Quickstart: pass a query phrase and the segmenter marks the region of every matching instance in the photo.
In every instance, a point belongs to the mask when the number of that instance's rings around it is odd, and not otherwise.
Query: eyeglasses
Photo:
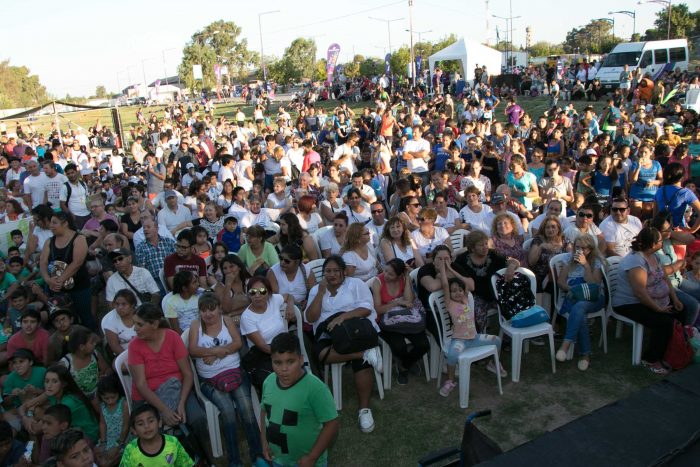
[[[252,296],[260,295],[263,296],[267,295],[268,291],[265,287],[262,287],[258,288],[251,288],[248,292],[249,295]]]
[[[176,248],[179,249],[185,250],[189,248],[190,248],[190,246],[189,244],[185,245],[181,244],[176,244]]]
[[[420,206],[420,203],[410,203],[407,205],[415,207],[417,206]]]
[[[628,209],[626,208],[628,207],[613,207],[612,206],[611,211],[618,212],[623,212]]]
[[[376,210],[372,210],[371,213],[374,214],[383,213],[384,211],[384,209],[378,209]]]
[[[593,218],[593,213],[591,213],[579,212],[578,215],[579,218]]]

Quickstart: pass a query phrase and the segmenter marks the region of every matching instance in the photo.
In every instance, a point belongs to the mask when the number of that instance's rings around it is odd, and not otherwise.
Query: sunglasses
[[[578,217],[583,218],[593,218],[593,213],[589,213],[579,212],[578,215]]]
[[[261,287],[257,288],[251,288],[248,292],[249,295],[252,296],[260,295],[263,296],[267,295],[268,291],[265,287]]]
[[[376,210],[372,210],[371,213],[374,214],[382,213],[385,211],[382,209],[378,209]]]
[[[611,211],[618,212],[623,212],[628,209],[626,208],[628,207],[621,208],[623,207],[613,207],[612,206]]]
[[[289,264],[295,261],[295,260],[288,258],[280,258],[280,261],[286,264]]]

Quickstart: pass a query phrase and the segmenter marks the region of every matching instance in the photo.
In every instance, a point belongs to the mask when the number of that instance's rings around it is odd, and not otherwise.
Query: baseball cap
[[[10,360],[14,360],[16,358],[21,358],[25,359],[30,360],[33,362],[35,361],[35,357],[33,353],[30,349],[24,348],[19,348],[14,352],[10,358]]]
[[[186,165],[186,169],[188,170],[196,167],[195,166],[193,163],[187,163]]]
[[[491,198],[491,204],[495,204],[506,201],[505,200],[505,196],[504,195],[500,193],[495,193]]]
[[[168,190],[166,191],[165,192],[165,197],[166,199],[171,197],[175,197],[177,196],[175,191],[173,190]]]
[[[108,255],[110,259],[113,259],[118,256],[131,256],[132,253],[131,253],[130,249],[126,248],[118,248],[109,252]]]
[[[585,153],[586,155],[590,155],[597,156],[598,154],[596,150],[592,148],[588,148]]]

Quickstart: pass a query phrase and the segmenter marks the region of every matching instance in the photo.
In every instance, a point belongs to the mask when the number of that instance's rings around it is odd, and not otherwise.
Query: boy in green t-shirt
[[[120,467],[147,466],[155,466],[166,465],[176,467],[192,467],[194,463],[184,448],[174,436],[161,434],[161,421],[159,411],[150,404],[146,403],[134,408],[130,416],[130,424],[132,432],[137,438],[130,442],[125,448],[120,463]]]
[[[14,352],[10,359],[11,368],[12,370],[5,380],[3,387],[3,397],[5,404],[9,403],[11,408],[17,408],[24,402],[33,398],[43,393],[44,385],[45,368],[34,366],[35,357],[31,350],[24,348],[20,348]]]
[[[283,333],[273,339],[271,346],[271,354],[274,373],[268,376],[263,385],[260,416],[263,452],[265,458],[276,466],[323,467],[327,466],[327,450],[337,435],[339,428],[338,416],[333,398],[327,386],[316,377],[304,370],[304,362],[299,341],[293,334]]]

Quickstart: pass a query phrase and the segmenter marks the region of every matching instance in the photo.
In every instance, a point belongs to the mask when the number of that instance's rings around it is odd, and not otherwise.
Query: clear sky
[[[303,36],[316,40],[319,58],[324,56],[329,44],[336,42],[341,46],[339,64],[351,60],[353,52],[367,56],[384,56],[389,46],[387,23],[368,18],[400,19],[390,24],[392,49],[409,43],[408,0],[355,0],[348,2],[309,0],[292,1],[272,0],[257,2],[234,0],[118,0],[2,0],[2,14],[6,19],[0,31],[0,59],[10,59],[11,64],[28,66],[33,74],[37,74],[50,93],[62,97],[67,93],[77,97],[93,94],[97,85],[104,85],[111,92],[132,83],[155,80],[166,74],[173,75],[181,58],[181,51],[194,32],[219,19],[233,21],[242,28],[242,35],[248,39],[249,47],[260,52],[259,13],[276,9],[280,12],[262,16],[265,55],[281,56],[293,39]],[[516,45],[525,43],[525,28],[530,25],[534,41],[562,42],[570,29],[584,25],[594,18],[606,17],[609,10],[637,10],[636,31],[642,33],[653,25],[655,14],[662,6],[653,3],[638,5],[636,0],[591,0],[573,3],[548,0],[514,0],[512,4],[512,15],[522,17],[513,20],[513,41]],[[414,0],[413,15],[414,42],[418,40],[416,31],[432,31],[421,34],[423,40],[435,40],[452,33],[482,42],[487,38],[494,44],[498,27],[501,39],[505,38],[505,20],[490,17],[488,31],[486,27],[486,2],[482,0]],[[614,14],[616,36],[629,37],[632,32],[632,17]],[[509,0],[490,0],[490,15],[509,16]],[[691,10],[696,9],[698,0],[689,0]]]

